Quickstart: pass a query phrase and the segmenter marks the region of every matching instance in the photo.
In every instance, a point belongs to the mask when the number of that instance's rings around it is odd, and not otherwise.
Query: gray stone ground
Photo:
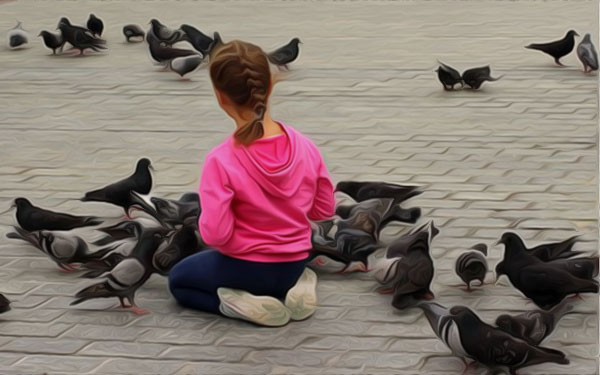
[[[298,35],[304,42],[300,59],[273,95],[274,115],[307,133],[321,148],[335,179],[374,179],[422,185],[426,192],[409,203],[423,208],[423,221],[433,219],[442,233],[433,243],[436,271],[433,289],[442,304],[468,304],[490,322],[501,312],[534,308],[506,281],[466,294],[452,270],[458,253],[478,242],[490,244],[492,269],[503,250],[493,243],[505,229],[516,230],[532,244],[583,234],[579,247],[593,253],[597,247],[597,75],[583,75],[574,53],[563,60],[569,67],[557,68],[548,57],[521,47],[530,42],[559,38],[572,26],[582,34],[590,31],[597,45],[597,2],[593,1],[179,1],[0,1],[0,29],[7,31],[18,17],[34,36],[31,48],[21,51],[0,50],[0,160],[0,235],[14,222],[10,201],[21,194],[46,207],[116,218],[120,210],[101,204],[75,202],[83,192],[130,173],[136,158],[148,155],[157,167],[155,194],[172,197],[196,188],[204,155],[233,128],[215,102],[205,69],[194,74],[191,82],[179,82],[172,73],[160,73],[150,64],[144,44],[126,45],[119,31],[125,23],[145,24],[154,16],[173,26],[190,22],[209,32],[219,30],[225,39],[242,38],[270,49]],[[463,366],[434,335],[419,310],[393,312],[388,297],[375,293],[377,285],[368,274],[336,275],[321,272],[318,291],[321,306],[313,318],[278,329],[263,328],[177,307],[168,293],[164,279],[156,276],[139,292],[138,303],[153,313],[143,317],[113,309],[117,300],[99,300],[71,308],[71,295],[89,282],[61,272],[38,252],[24,245],[4,239],[0,243],[0,289],[14,302],[12,311],[0,316],[0,373],[191,374],[377,373],[412,374],[461,374]],[[540,365],[521,371],[528,374],[597,374],[598,333],[597,296],[587,295],[546,343],[568,353],[570,366]],[[36,36],[42,27],[53,31],[60,15],[82,24],[92,10],[107,23],[108,52],[80,58],[50,56]],[[433,73],[437,58],[460,69],[491,63],[494,74],[506,76],[479,91],[443,92]],[[386,241],[409,228],[396,226],[386,230]],[[485,373],[481,366],[470,373]]]

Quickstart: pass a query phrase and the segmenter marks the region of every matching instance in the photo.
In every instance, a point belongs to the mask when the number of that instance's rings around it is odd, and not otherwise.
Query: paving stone
[[[490,323],[499,312],[520,312],[536,307],[505,281],[465,293],[453,269],[455,257],[475,242],[494,243],[505,230],[515,230],[533,245],[581,233],[577,248],[597,253],[597,109],[598,83],[596,77],[582,74],[575,53],[565,57],[567,68],[557,69],[547,57],[521,48],[531,37],[550,40],[575,21],[581,30],[597,30],[596,3],[585,1],[542,2],[522,0],[507,2],[469,2],[469,16],[477,22],[462,22],[465,8],[446,0],[400,2],[384,1],[198,1],[182,0],[45,2],[40,0],[0,1],[0,28],[7,30],[20,18],[30,30],[55,23],[61,15],[81,24],[92,10],[105,20],[109,51],[86,58],[50,57],[38,39],[32,39],[31,48],[20,51],[0,50],[0,101],[7,102],[0,114],[0,236],[4,237],[15,219],[9,203],[17,196],[27,196],[42,207],[109,218],[111,223],[123,214],[118,208],[100,203],[81,203],[75,200],[87,191],[129,174],[140,155],[150,157],[156,168],[154,194],[172,198],[197,189],[203,158],[234,128],[215,102],[206,68],[193,73],[191,82],[183,83],[172,73],[157,73],[147,57],[146,44],[124,44],[120,26],[132,22],[143,24],[156,16],[172,27],[185,23],[198,24],[203,31],[219,30],[226,39],[245,38],[270,51],[283,43],[281,25],[271,20],[294,17],[285,32],[303,39],[300,57],[274,89],[272,114],[295,126],[318,144],[334,179],[378,180],[419,185],[425,192],[403,205],[422,208],[421,224],[433,219],[442,232],[431,244],[436,270],[432,288],[439,303],[468,305]],[[142,317],[113,308],[118,299],[102,299],[71,307],[74,293],[88,282],[59,272],[55,264],[29,245],[0,240],[0,291],[13,301],[13,310],[1,315],[0,370],[2,374],[46,373],[101,374],[157,373],[194,374],[461,374],[464,366],[435,336],[419,310],[393,311],[389,296],[379,295],[371,273],[340,275],[319,271],[319,309],[311,319],[271,330],[178,306],[168,292],[165,278],[153,277],[138,293],[137,303],[153,312]],[[585,295],[546,343],[566,352],[572,364],[565,366],[546,364],[529,368],[528,374],[597,374],[598,296]],[[460,69],[493,63],[493,70],[505,77],[476,91],[443,92],[433,72],[437,58]],[[382,246],[413,227],[393,224],[383,231]],[[502,257],[502,247],[490,247],[490,268]],[[73,231],[87,240],[99,238],[91,230]],[[468,374],[487,373],[481,365]],[[486,280],[493,282],[492,270]]]

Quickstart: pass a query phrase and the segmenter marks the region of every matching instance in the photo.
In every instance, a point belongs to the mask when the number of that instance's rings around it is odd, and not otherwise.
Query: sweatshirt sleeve
[[[308,213],[308,218],[316,221],[330,219],[335,213],[335,204],[334,187],[325,163],[321,158],[319,167],[316,192],[311,209]]]
[[[199,191],[202,210],[199,220],[199,228],[202,239],[206,244],[218,247],[226,243],[231,237],[233,233],[234,223],[234,217],[231,206],[234,195],[228,177],[223,168],[217,161],[217,160],[209,155],[206,159],[203,167]]]

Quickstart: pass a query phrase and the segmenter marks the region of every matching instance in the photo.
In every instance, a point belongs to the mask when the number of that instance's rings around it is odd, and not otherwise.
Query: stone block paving
[[[501,247],[492,245],[506,229],[518,231],[531,245],[582,233],[580,248],[591,253],[597,251],[598,92],[597,75],[584,75],[574,53],[564,59],[565,68],[555,67],[550,57],[522,48],[525,44],[558,39],[570,28],[590,34],[598,46],[598,4],[594,1],[123,1],[18,1],[0,1],[0,30],[8,30],[18,18],[32,34],[31,48],[17,52],[0,47],[0,228],[0,291],[14,301],[12,311],[0,316],[0,373],[5,374],[300,374],[462,374],[463,366],[435,336],[419,310],[393,311],[389,297],[375,293],[377,285],[369,274],[338,275],[320,272],[319,309],[312,319],[271,330],[178,307],[169,295],[164,278],[155,276],[139,291],[137,302],[153,313],[143,317],[113,309],[117,300],[97,300],[71,308],[72,294],[90,281],[59,273],[54,264],[29,247],[3,238],[14,218],[9,206],[15,196],[26,196],[44,207],[116,218],[122,213],[112,206],[75,201],[82,193],[129,173],[138,157],[149,156],[157,169],[155,195],[173,197],[196,188],[204,155],[232,130],[232,125],[218,107],[205,69],[193,74],[191,82],[180,82],[173,73],[161,73],[150,63],[145,44],[125,44],[120,29],[126,22],[144,25],[154,16],[174,27],[189,22],[208,32],[218,30],[226,40],[240,37],[271,49],[298,35],[303,42],[300,58],[276,88],[272,99],[274,116],[298,127],[319,145],[335,179],[369,179],[421,185],[426,192],[409,203],[423,208],[423,222],[433,219],[442,230],[431,246],[436,268],[433,290],[441,304],[468,304],[490,323],[500,312],[518,312],[535,307],[505,281],[466,294],[452,268],[458,254],[479,241],[490,245],[490,270],[502,255]],[[572,362],[569,366],[541,365],[522,370],[524,374],[598,374],[598,298],[588,294],[564,320],[546,345],[564,350]],[[61,15],[82,25],[91,11],[105,20],[109,51],[85,57],[51,56],[35,36],[42,29],[54,30]],[[436,58],[461,70],[488,64],[501,79],[477,91],[444,92],[435,77]],[[411,229],[397,224],[385,230],[384,242]],[[470,373],[486,373],[481,366]]]

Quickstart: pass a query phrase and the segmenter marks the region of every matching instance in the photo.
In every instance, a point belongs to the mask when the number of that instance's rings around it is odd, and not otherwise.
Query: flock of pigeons
[[[435,297],[431,289],[435,269],[429,246],[440,231],[431,221],[394,240],[386,246],[380,242],[380,232],[391,222],[415,224],[421,216],[421,208],[403,208],[404,201],[423,193],[418,187],[370,181],[341,181],[335,189],[353,199],[353,204],[337,204],[335,218],[312,223],[312,248],[310,266],[318,268],[330,262],[343,264],[339,273],[361,271],[370,273],[382,286],[379,292],[392,294],[391,304],[395,309],[419,308],[423,310],[435,334],[459,357],[476,361],[493,368],[506,367],[512,375],[520,368],[544,362],[569,363],[564,353],[539,345],[551,333],[561,317],[572,309],[572,295],[598,292],[599,257],[588,257],[573,249],[577,235],[556,243],[547,243],[529,249],[517,233],[505,232],[497,242],[505,246],[503,260],[495,266],[496,276],[506,275],[514,287],[542,309],[513,316],[503,314],[498,317],[494,326],[485,323],[469,308],[462,306],[447,307],[432,301]],[[65,272],[82,272],[81,277],[97,280],[75,294],[72,305],[99,298],[118,298],[122,307],[139,314],[149,312],[135,305],[135,293],[154,274],[167,276],[171,268],[183,258],[208,248],[198,231],[198,219],[201,213],[199,195],[194,192],[185,193],[178,199],[165,199],[150,195],[153,183],[151,160],[142,157],[137,163],[134,173],[124,179],[85,194],[81,202],[104,202],[123,208],[126,220],[102,227],[104,220],[94,216],[77,216],[48,210],[34,205],[25,198],[14,199],[17,224],[7,238],[24,241],[43,252]],[[479,243],[460,255],[456,261],[456,272],[471,292],[471,283],[477,280],[482,287],[488,270],[487,245]],[[92,242],[72,233],[73,228],[93,227],[104,235]],[[3,296],[0,300],[0,312],[9,309],[9,301]],[[144,214],[134,219],[129,215],[139,210]]]
[[[222,42],[220,35],[217,31],[210,37],[191,25],[183,24],[177,29],[169,28],[156,19],[150,21],[151,27],[146,33],[139,25],[131,24],[125,25],[122,30],[127,42],[141,42],[146,39],[152,60],[158,65],[162,65],[165,71],[170,70],[178,74],[182,77],[196,70],[205,60],[215,46]],[[85,27],[73,25],[67,17],[62,17],[58,24],[59,35],[43,30],[39,34],[43,39],[45,46],[52,50],[54,56],[58,51],[62,54],[64,45],[68,43],[82,57],[87,49],[99,52],[106,49],[106,40],[102,39],[104,24],[102,20],[94,15],[90,14]],[[294,37],[289,43],[267,54],[269,61],[280,68],[288,69],[288,64],[292,62],[298,57],[300,40]],[[8,44],[10,49],[22,49],[30,42],[28,33],[23,27],[22,22],[18,21],[17,25],[8,32]],[[193,49],[174,48],[173,45],[180,42],[187,42]]]
[[[446,307],[433,301],[431,286],[435,270],[429,247],[439,231],[432,221],[396,239],[386,246],[380,243],[380,232],[391,222],[415,224],[421,216],[420,208],[402,208],[403,202],[422,193],[417,187],[378,182],[343,181],[337,184],[336,190],[352,198],[355,203],[337,206],[335,219],[313,223],[311,267],[320,267],[330,260],[344,264],[339,273],[358,271],[369,272],[382,286],[379,292],[392,294],[391,306],[400,310],[414,307],[422,309],[434,332],[469,368],[468,359],[493,368],[506,368],[513,374],[520,368],[545,362],[570,363],[563,352],[540,346],[562,317],[572,309],[572,295],[598,292],[598,257],[587,257],[572,249],[577,241],[577,235],[556,243],[547,243],[529,249],[517,233],[505,232],[497,242],[505,247],[503,260],[495,267],[496,276],[506,275],[514,287],[542,309],[513,316],[504,314],[497,317],[495,326],[485,323],[467,306]],[[141,158],[131,176],[86,194],[80,201],[106,202],[123,208],[126,220],[104,227],[103,220],[92,216],[75,216],[38,207],[25,198],[15,199],[17,225],[6,237],[24,241],[43,252],[65,272],[83,272],[82,277],[98,280],[76,293],[73,305],[95,298],[118,298],[122,307],[137,313],[147,313],[135,304],[135,293],[154,273],[166,276],[171,268],[183,258],[206,249],[197,226],[201,209],[198,193],[184,193],[178,200],[149,196],[153,184],[150,159]],[[210,37],[189,24],[172,30],[154,18],[147,33],[139,25],[125,25],[122,30],[127,42],[147,41],[150,54],[155,62],[183,76],[195,70],[222,39],[217,31]],[[83,56],[85,50],[103,51],[107,42],[101,38],[104,28],[103,21],[91,13],[85,27],[72,25],[65,16],[58,22],[59,35],[44,30],[39,34],[55,55],[67,42]],[[455,271],[470,292],[472,282],[477,280],[482,287],[488,269],[486,244],[477,244],[456,259]],[[461,73],[441,62],[436,73],[445,90],[453,90],[457,84],[477,89],[486,81],[494,81],[489,66],[469,69]],[[560,59],[573,50],[577,33],[572,30],[560,41],[542,44],[532,44],[526,47],[548,53],[561,66]],[[284,68],[298,57],[300,39],[294,38],[290,43],[268,54],[271,63]],[[588,33],[576,50],[586,72],[599,69],[597,55]],[[9,48],[20,48],[28,43],[28,35],[20,22],[8,34]],[[70,230],[83,227],[92,227],[105,235],[90,243]],[[0,294],[0,313],[10,309],[10,301]],[[173,48],[178,42],[188,42],[194,49]],[[129,214],[135,210],[144,212],[145,216],[134,219]]]
[[[491,76],[491,70],[489,66],[479,67],[466,70],[461,74],[455,69],[439,61],[439,67],[435,70],[438,74],[438,79],[442,83],[444,90],[448,91],[455,90],[455,86],[460,84],[461,90],[466,85],[472,89],[479,89],[485,81],[495,81],[501,78],[502,76],[495,78]],[[570,53],[575,48],[575,37],[580,35],[574,30],[569,30],[565,36],[561,39],[556,41],[545,43],[533,43],[524,47],[528,49],[538,50],[547,54],[553,57],[556,64],[564,66],[559,60]],[[577,47],[577,55],[583,66],[583,71],[587,73],[598,70],[598,56],[589,33],[587,33]]]

